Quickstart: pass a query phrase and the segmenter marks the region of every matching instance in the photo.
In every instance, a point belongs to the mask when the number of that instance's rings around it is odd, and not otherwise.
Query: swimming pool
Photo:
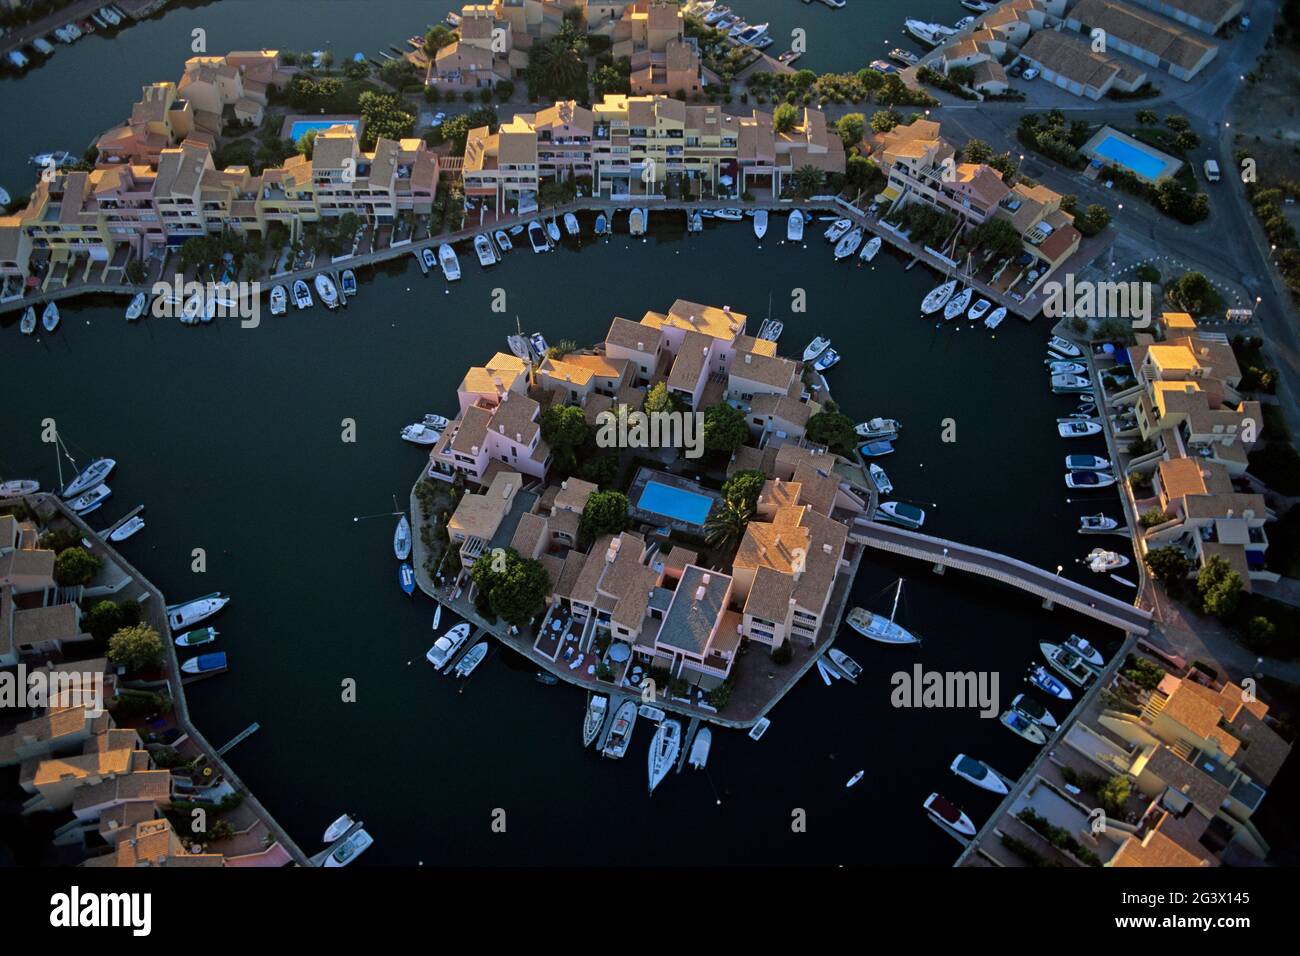
[[[359,122],[355,120],[309,121],[302,120],[293,122],[289,134],[289,139],[296,143],[308,132],[313,130],[318,131],[338,125],[347,125],[355,129],[359,128]]]
[[[636,506],[643,511],[695,525],[702,525],[708,516],[713,504],[713,499],[706,495],[671,486],[654,480],[646,482],[637,502]]]
[[[1083,148],[1082,152],[1098,163],[1110,163],[1126,169],[1145,182],[1156,183],[1175,174],[1182,164],[1178,159],[1110,127],[1102,127]]]

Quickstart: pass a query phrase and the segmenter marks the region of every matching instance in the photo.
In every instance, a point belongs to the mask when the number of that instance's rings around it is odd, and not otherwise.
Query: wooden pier
[[[216,751],[219,756],[223,756],[229,751],[260,729],[260,723],[254,722]]]

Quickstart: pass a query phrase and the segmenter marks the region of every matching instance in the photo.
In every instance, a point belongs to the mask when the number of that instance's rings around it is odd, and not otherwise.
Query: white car
[[[1027,67],[1022,74],[1022,78],[1027,81],[1031,81],[1039,75],[1038,69],[1033,67]]]
[[[447,117],[445,112],[439,111],[434,116],[430,124],[432,128],[437,128],[444,122]]]

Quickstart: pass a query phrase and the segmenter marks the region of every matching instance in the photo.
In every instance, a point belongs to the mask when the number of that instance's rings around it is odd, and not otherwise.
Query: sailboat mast
[[[890,621],[893,622],[901,595],[901,589],[903,580],[900,576],[898,580],[893,606],[891,609]]]

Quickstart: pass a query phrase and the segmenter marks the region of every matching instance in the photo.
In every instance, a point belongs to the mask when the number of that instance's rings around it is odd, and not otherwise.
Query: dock
[[[692,717],[684,735],[677,762],[675,772],[680,773],[685,765],[696,736],[701,725],[700,717]]]
[[[352,826],[348,828],[341,837],[324,850],[309,858],[310,865],[314,867],[321,867],[329,856],[333,852],[356,832],[364,826],[363,821],[355,821]]]
[[[216,751],[219,756],[223,756],[229,751],[260,729],[260,723],[254,722]]]

